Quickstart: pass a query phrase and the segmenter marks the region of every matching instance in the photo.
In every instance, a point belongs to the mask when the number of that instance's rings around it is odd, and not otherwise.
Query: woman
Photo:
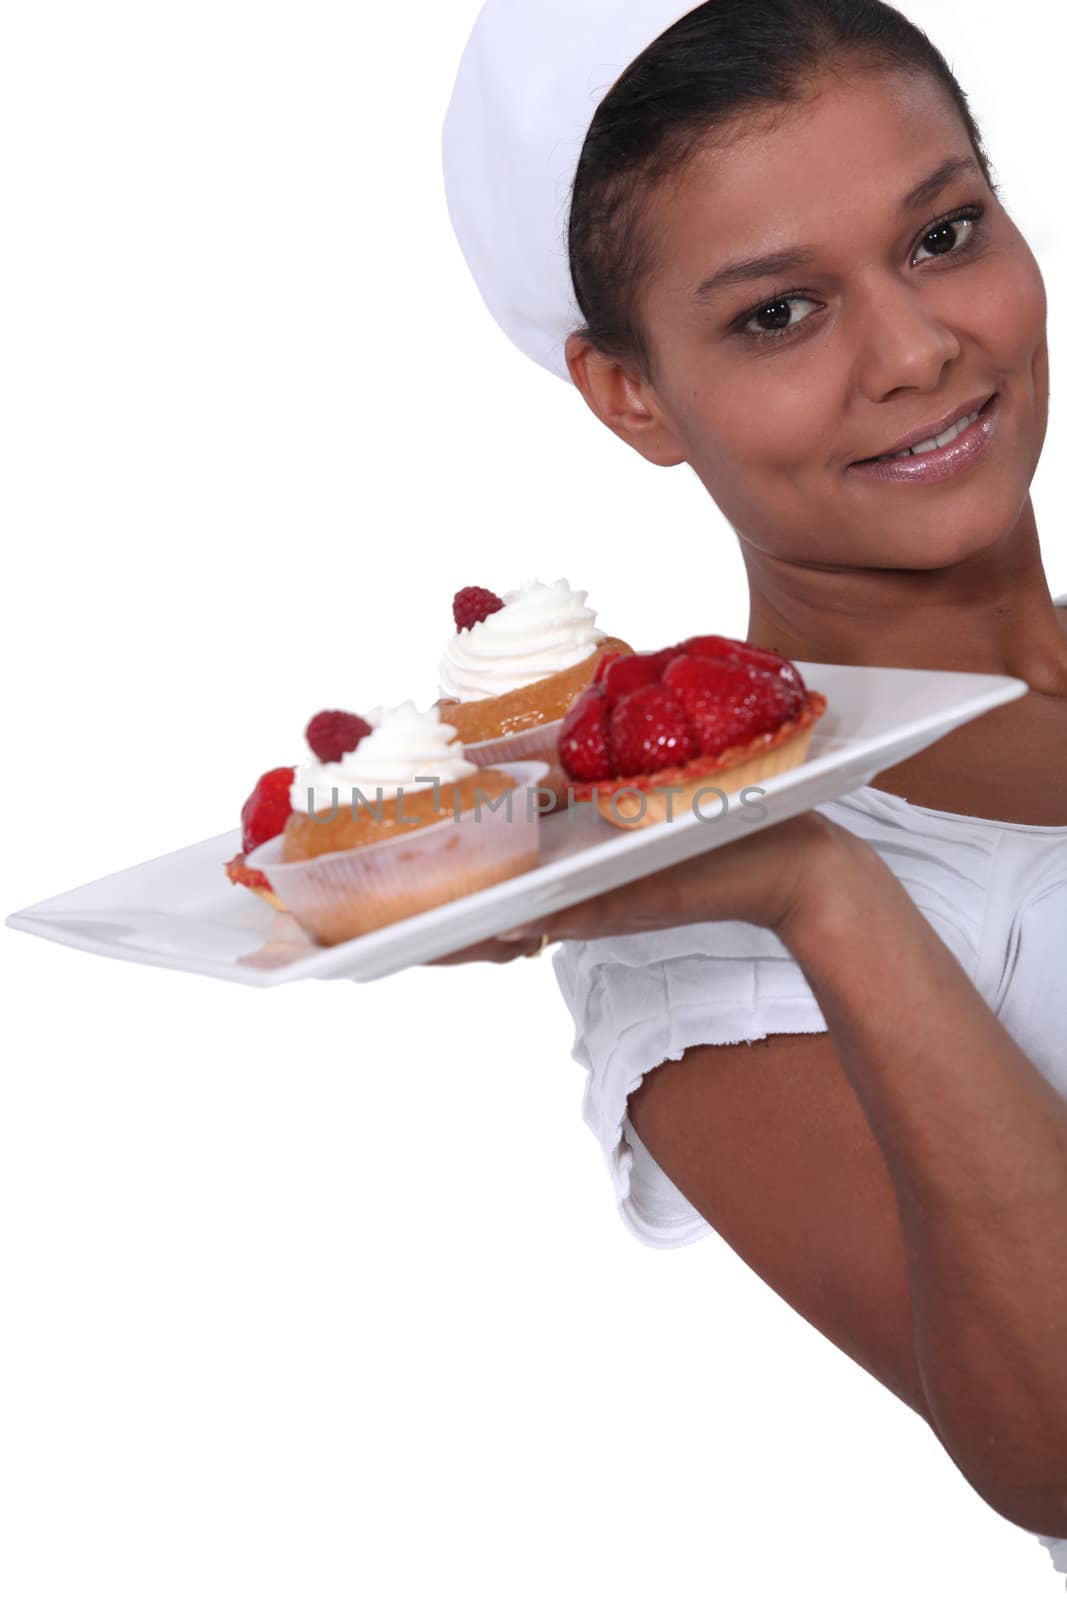
[[[713,1228],[801,1314],[926,1419],[969,1482],[1001,1514],[1039,1535],[1067,1571],[1067,1003],[1060,952],[1067,941],[1067,595],[1054,604],[1044,575],[1030,488],[1048,424],[1045,288],[1032,253],[1000,202],[967,100],[942,56],[914,25],[878,0],[718,0],[694,9],[646,0],[488,0],[466,50],[444,131],[451,219],[490,309],[521,349],[575,385],[596,417],[654,465],[689,464],[738,534],[750,588],[749,641],[804,661],[1010,674],[1031,693],[963,727],[844,798],[461,955],[502,960],[560,939],[555,970],[576,1022],[575,1055],[590,1071],[585,1111],[613,1165],[623,1217],[649,1244],[683,1244]],[[969,418],[955,452],[874,474],[856,466],[937,435]]]

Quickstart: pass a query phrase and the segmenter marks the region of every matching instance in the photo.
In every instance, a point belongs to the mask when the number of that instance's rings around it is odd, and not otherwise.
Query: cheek
[[[796,471],[825,451],[825,420],[822,405],[814,396],[815,372],[806,373],[797,365],[787,373],[780,367],[772,379],[762,361],[755,360],[747,372],[732,371],[728,384],[729,404],[724,402],[727,384],[713,391],[691,393],[686,409],[685,430],[692,452],[717,479],[729,481]]]
[[[1005,371],[1032,360],[1035,352],[1043,348],[1046,340],[1047,298],[1043,279],[1038,263],[1020,235],[1016,234],[1016,246],[996,263],[998,270],[989,273],[980,305],[984,341]]]

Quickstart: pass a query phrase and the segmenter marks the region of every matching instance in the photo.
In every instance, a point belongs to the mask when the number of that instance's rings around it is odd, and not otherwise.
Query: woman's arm
[[[943,1443],[969,1481],[1001,1514],[1036,1532],[1067,1539],[1067,1104],[1028,1060],[973,987],[965,973],[876,852],[850,835],[834,841],[835,869],[820,876],[821,888],[798,901],[776,930],[799,963],[822,1010],[841,1062],[884,1156],[899,1206],[910,1279],[916,1356],[928,1405]]]
[[[928,1412],[944,1445],[972,1486],[1002,1515],[1035,1532],[1067,1539],[1067,1106],[1013,1041],[873,847],[815,813],[809,813],[516,930],[524,940],[543,930],[557,938],[587,939],[717,919],[744,919],[775,931],[798,961],[824,1014],[836,1054],[881,1150],[899,1210],[911,1298],[915,1352]]]

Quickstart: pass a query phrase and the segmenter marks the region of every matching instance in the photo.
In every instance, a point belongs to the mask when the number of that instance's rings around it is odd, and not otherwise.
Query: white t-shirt
[[[626,1116],[627,1099],[648,1072],[694,1045],[751,1041],[775,1034],[826,1032],[825,1019],[798,964],[774,933],[737,921],[704,923],[645,934],[562,944],[553,956],[554,971],[576,1027],[572,1055],[588,1072],[582,1114],[602,1146],[622,1219],[639,1240],[667,1249],[695,1242],[713,1231],[648,1153]],[[816,809],[869,842],[889,866],[1028,1058],[1065,1099],[1067,1087],[1067,826],[1051,827],[987,820],[934,810],[866,786]],[[1058,1570],[1067,1573],[1067,1541],[1044,1540]],[[1067,608],[1067,594],[1054,602]]]

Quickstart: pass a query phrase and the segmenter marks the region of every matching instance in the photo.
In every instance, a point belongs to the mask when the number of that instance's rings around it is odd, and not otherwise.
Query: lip
[[[975,410],[980,412],[974,423],[955,439],[943,447],[917,455],[885,460],[864,460],[850,464],[849,472],[878,479],[902,482],[936,482],[954,476],[969,465],[983,453],[995,431],[1000,411],[998,391],[983,402],[973,402],[951,415],[943,424],[935,424],[930,432],[913,434],[894,448],[902,450],[946,428]]]
[[[880,456],[890,456],[940,434],[959,421],[973,412],[981,410],[996,394],[986,393],[956,408],[941,419],[919,428],[903,436],[894,443],[875,453],[875,457],[864,458],[851,464],[855,465],[864,465]]]

